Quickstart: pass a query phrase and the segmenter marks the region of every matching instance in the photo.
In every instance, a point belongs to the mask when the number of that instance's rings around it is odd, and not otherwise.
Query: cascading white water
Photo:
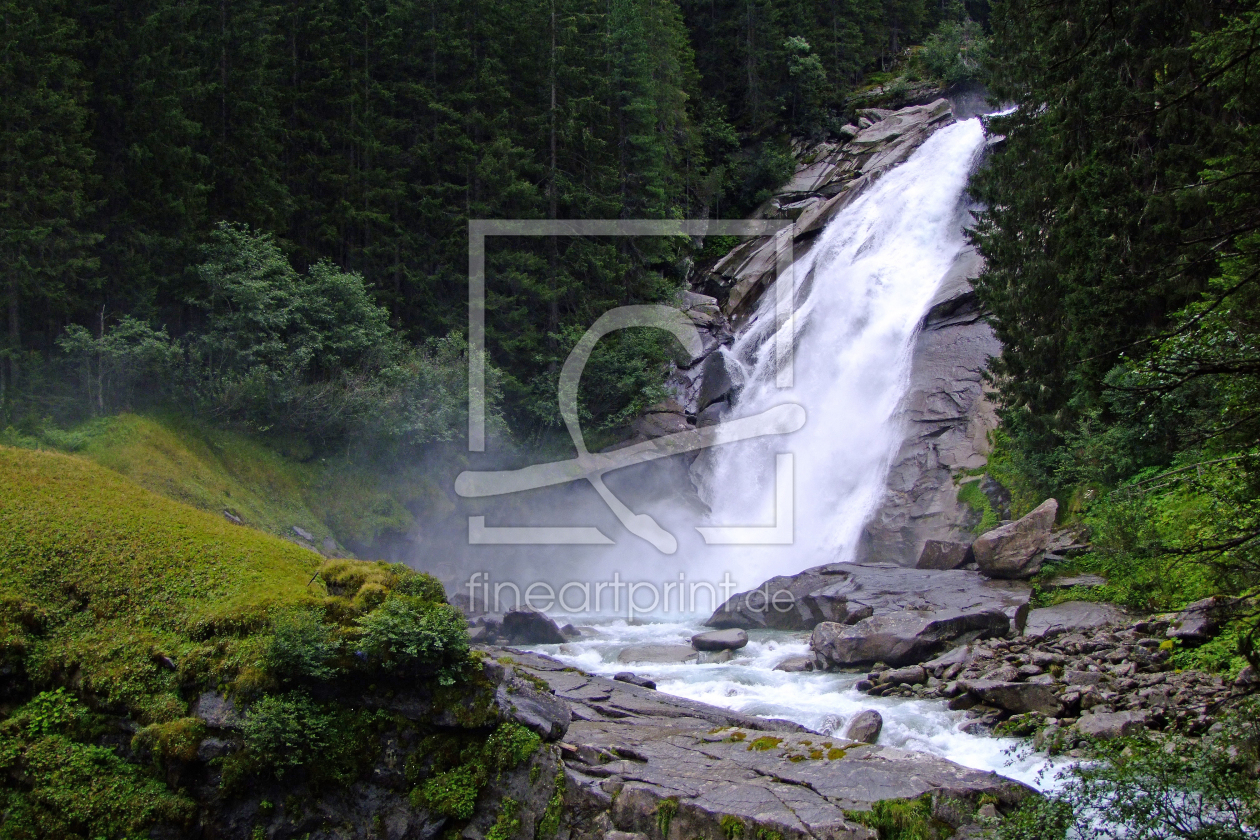
[[[767,437],[705,451],[695,469],[701,494],[712,510],[712,524],[774,522],[775,453],[793,452],[795,468],[794,507],[795,537],[792,546],[738,546],[704,552],[705,574],[728,572],[743,585],[753,585],[775,574],[791,574],[818,563],[850,560],[863,524],[882,495],[889,461],[901,441],[902,429],[895,416],[907,385],[914,334],[941,280],[964,245],[965,187],[983,149],[984,133],[979,119],[968,119],[938,131],[903,164],[893,169],[829,223],[818,241],[793,269],[798,282],[812,273],[812,282],[800,284],[791,321],[784,329],[795,332],[794,387],[776,388],[775,329],[775,289],[766,292],[754,320],[726,353],[743,384],[735,405],[723,419],[755,415],[781,403],[795,402],[807,408],[805,428],[789,437]]]

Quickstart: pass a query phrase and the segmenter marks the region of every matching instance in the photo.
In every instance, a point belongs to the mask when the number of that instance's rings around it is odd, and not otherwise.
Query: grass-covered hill
[[[403,566],[325,557],[304,547],[162,496],[80,455],[0,447],[0,838],[137,838],[162,825],[177,836],[195,830],[226,837],[283,836],[298,825],[322,826],[320,812],[340,812],[330,801],[357,779],[371,777],[385,750],[407,766],[374,795],[417,820],[497,818],[478,803],[493,773],[508,773],[536,754],[539,737],[495,712],[493,679],[509,679],[470,654],[463,615],[446,603],[440,583]],[[217,715],[200,706],[211,696]]]

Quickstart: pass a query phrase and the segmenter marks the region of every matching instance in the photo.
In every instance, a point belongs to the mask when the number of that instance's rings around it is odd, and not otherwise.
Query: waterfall
[[[904,163],[885,175],[829,223],[815,244],[797,260],[793,274],[797,282],[791,318],[783,328],[794,341],[794,384],[788,389],[776,387],[776,289],[768,289],[753,317],[727,353],[727,365],[742,389],[722,420],[755,415],[787,402],[804,406],[808,418],[804,428],[788,437],[772,436],[706,450],[692,469],[698,491],[711,509],[710,525],[769,524],[775,521],[776,454],[792,452],[794,537],[792,545],[734,545],[704,550],[703,573],[716,577],[727,571],[743,584],[753,585],[773,575],[794,573],[817,563],[851,560],[864,524],[883,494],[889,463],[904,436],[897,409],[906,392],[915,333],[940,282],[966,243],[963,230],[968,215],[965,188],[985,143],[979,119],[969,119],[937,131]]]

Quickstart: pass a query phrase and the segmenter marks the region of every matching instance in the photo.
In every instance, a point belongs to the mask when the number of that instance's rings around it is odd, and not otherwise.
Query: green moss
[[[732,815],[723,815],[719,821],[719,828],[723,836],[728,840],[735,840],[744,836],[745,830],[745,825],[742,820]]]
[[[966,505],[980,517],[978,524],[972,529],[975,534],[982,534],[998,526],[998,516],[991,503],[980,487],[981,480],[973,480],[959,485],[957,492],[957,499]]]
[[[673,819],[679,811],[679,801],[675,796],[661,800],[655,811],[656,825],[661,836],[664,840],[668,840],[670,828]]]
[[[542,815],[539,820],[535,833],[536,840],[548,840],[556,835],[559,831],[564,808],[565,778],[565,772],[562,766],[557,772],[553,782],[553,792]]]
[[[885,800],[873,803],[870,811],[845,811],[845,817],[877,831],[880,840],[934,840],[938,836],[937,827],[931,815],[931,798],[929,794],[916,799],[899,799]]]
[[[826,756],[828,760],[836,760],[843,759],[847,753],[846,749],[831,747],[833,748],[828,749]]]
[[[747,749],[750,751],[767,751],[775,748],[780,745],[784,739],[772,736],[762,736],[749,743]]]
[[[738,730],[728,736],[727,740],[733,742],[740,742],[745,740],[748,733]]]
[[[132,749],[138,752],[144,751],[152,754],[154,761],[160,763],[173,760],[184,761],[191,761],[195,759],[199,746],[205,735],[205,725],[199,718],[185,717],[170,722],[153,724],[138,731],[132,738]]]
[[[0,835],[9,838],[135,837],[147,835],[147,828],[157,823],[188,825],[194,816],[194,805],[186,797],[170,792],[160,780],[120,758],[110,749],[86,741],[91,735],[91,714],[73,697],[60,690],[41,694],[0,724],[0,773],[6,780],[0,788]]]
[[[420,789],[419,796],[413,796],[414,803],[441,815],[461,820],[469,819],[473,814],[477,798],[484,783],[484,776],[471,766],[460,766],[429,778]]]
[[[496,821],[486,833],[485,840],[508,840],[518,832],[521,827],[521,821],[518,816],[520,808],[519,803],[513,799],[505,797]]]

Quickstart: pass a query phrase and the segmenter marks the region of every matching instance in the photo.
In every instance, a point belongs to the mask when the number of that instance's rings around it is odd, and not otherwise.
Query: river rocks
[[[529,609],[511,610],[504,614],[498,633],[499,637],[510,644],[526,645],[539,644],[563,644],[566,638],[556,623],[541,612]]]
[[[947,616],[1001,611],[1016,619],[1016,629],[1020,628],[1031,596],[1031,587],[1021,582],[988,580],[977,572],[964,570],[915,570],[890,564],[854,563],[814,567],[796,575],[771,578],[756,589],[734,595],[714,613],[705,624],[717,628],[762,628],[809,631],[822,621],[853,625],[867,618],[911,610],[927,615],[938,612]]]
[[[617,661],[621,663],[644,663],[677,664],[692,662],[696,662],[698,657],[696,650],[689,646],[681,645],[653,644],[641,644],[626,647],[619,652]]]
[[[1041,741],[1053,750],[1073,749],[1077,717],[1133,713],[1125,718],[1097,717],[1085,727],[1108,728],[1118,721],[1129,732],[1140,719],[1145,728],[1194,736],[1204,733],[1213,724],[1215,710],[1253,687],[1228,683],[1218,675],[1174,669],[1165,634],[1169,622],[1158,617],[1135,620],[1103,604],[1110,623],[1058,632],[974,641],[921,664],[930,678],[923,684],[885,682],[886,669],[857,684],[858,689],[882,696],[948,700],[951,709],[969,711],[968,731],[981,731],[997,726],[1012,734],[1037,732]],[[1039,623],[1036,610],[1029,620],[1030,629]]]
[[[927,671],[921,666],[916,665],[905,668],[891,669],[880,673],[876,682],[892,685],[915,685],[925,682],[927,678]]]
[[[811,648],[832,666],[845,667],[865,663],[884,662],[894,666],[921,662],[962,637],[980,638],[1007,634],[1011,622],[1001,610],[965,612],[923,612],[906,610],[872,617],[851,626],[826,621],[815,627],[810,640]]]
[[[1130,620],[1129,616],[1122,610],[1110,604],[1094,602],[1065,602],[1054,606],[1030,610],[1024,631],[1025,636],[1045,637],[1071,632],[1093,631],[1107,626],[1124,624]]]
[[[1049,717],[1059,717],[1065,710],[1064,691],[1052,684],[1026,682],[1021,683],[982,679],[960,683],[966,692],[978,701],[1011,714],[1034,712]]]
[[[815,670],[817,666],[815,657],[808,655],[789,657],[778,663],[773,670],[786,672],[790,673],[811,672]]]
[[[875,744],[882,730],[883,720],[879,712],[872,710],[865,710],[855,715],[849,722],[846,728],[844,737],[855,742],[867,744]]]
[[[1050,538],[1058,506],[1057,500],[1048,499],[1026,516],[981,535],[972,545],[972,551],[980,571],[989,577],[1000,578],[1027,578],[1040,570],[1043,555]]]
[[[794,840],[876,840],[876,833],[846,816],[846,812],[869,809],[875,801],[927,797],[933,801],[957,803],[956,811],[934,813],[952,830],[973,820],[982,798],[1007,813],[1032,793],[1027,787],[995,774],[971,770],[933,756],[821,735],[787,722],[755,718],[583,673],[543,656],[514,654],[517,669],[527,669],[573,707],[573,720],[559,749],[565,766],[566,792],[562,831],[572,837],[600,840],[617,831],[661,839],[661,813],[669,813],[669,838],[728,837],[736,824],[747,838],[774,832]]]
[[[627,683],[648,689],[656,689],[656,684],[653,680],[628,672],[619,672],[615,674],[613,678],[615,681]]]
[[[1223,603],[1221,599],[1214,597],[1192,603],[1174,617],[1167,631],[1167,636],[1191,644],[1197,644],[1207,641],[1214,636],[1219,628],[1222,607]]]
[[[1140,711],[1126,711],[1111,713],[1091,713],[1083,714],[1076,723],[1076,730],[1084,736],[1100,739],[1109,739],[1132,736],[1145,731],[1147,715]]]
[[[748,643],[748,635],[741,629],[727,629],[706,632],[691,636],[691,645],[698,651],[722,651],[743,649]]]
[[[962,566],[967,560],[969,552],[969,545],[965,543],[953,542],[941,540],[926,540],[915,565],[915,569],[944,570],[951,570]]]

